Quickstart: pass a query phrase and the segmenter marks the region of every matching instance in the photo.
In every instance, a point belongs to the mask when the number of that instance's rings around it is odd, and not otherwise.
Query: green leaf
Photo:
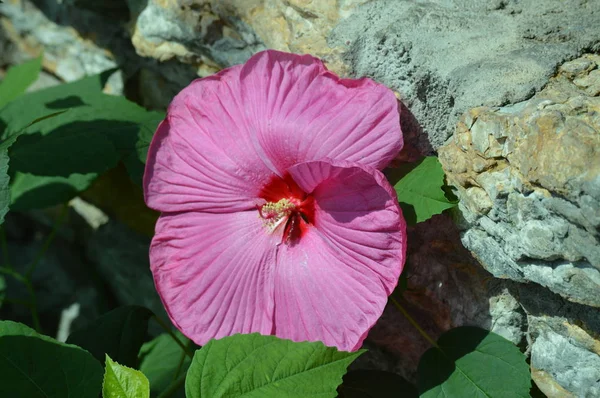
[[[456,206],[456,202],[448,199],[445,194],[443,189],[444,183],[444,172],[436,156],[427,157],[416,163],[411,165],[407,165],[410,169],[401,169],[396,172],[404,172],[406,173],[394,186],[407,223],[411,225],[425,221],[432,217],[433,215],[440,214],[445,210]]]
[[[0,224],[2,224],[5,216],[9,209],[9,204],[14,202],[13,201],[11,190],[9,185],[10,179],[8,172],[9,168],[9,162],[10,156],[7,154],[9,149],[19,137],[20,133],[17,133],[5,139],[0,145]],[[21,132],[25,129],[44,120],[50,119],[64,112],[54,112],[54,113],[43,116],[27,124]],[[35,200],[43,200],[41,197]],[[47,196],[42,197],[47,199]]]
[[[26,210],[34,208],[39,208],[48,207],[68,201],[82,191],[88,188],[95,179],[95,175],[72,174],[69,178],[61,177],[56,177],[36,176],[31,174],[15,172],[9,191],[12,210]]]
[[[335,397],[337,387],[340,383],[348,365],[365,351],[352,352],[341,352],[334,348],[328,347],[319,342],[304,342],[298,343],[269,336],[256,334],[242,335],[238,334],[233,336],[211,341],[196,353],[187,374],[186,383],[186,398],[209,397],[213,398],[228,397],[262,398],[277,397],[301,398],[314,397]]]
[[[62,84],[23,95],[12,101],[5,107],[0,110],[0,132],[4,131],[5,136],[9,137],[21,131],[22,127],[28,125],[31,121],[59,111],[72,110],[81,106],[96,104],[101,101],[103,96],[102,90],[108,78],[115,70],[110,70],[97,75],[90,76],[71,83]]]
[[[112,361],[110,357],[106,354],[105,371],[102,390],[103,398],[149,398],[150,394],[150,390],[149,381],[143,373],[137,370],[121,365],[116,362]]]
[[[43,56],[41,55],[36,58],[16,66],[11,67],[0,84],[0,109],[13,100],[23,94],[28,87],[37,80],[41,68]]]
[[[407,398],[417,398],[419,395],[416,387],[405,379],[397,374],[389,372],[374,370],[358,370],[347,373],[343,378],[343,383],[338,387],[339,398],[396,398],[400,397]]]
[[[151,341],[144,344],[140,350],[140,365],[139,369],[147,376],[150,382],[150,388],[153,393],[159,393],[165,390],[177,376],[178,369],[180,374],[184,374],[189,367],[191,360],[183,351],[179,345],[173,340],[169,334],[163,333]],[[176,330],[175,334],[184,344],[189,340]],[[185,397],[184,391],[182,385],[180,396]],[[181,369],[179,369],[181,363]]]
[[[0,308],[1,310],[2,306],[4,300],[6,296],[6,281],[3,275],[1,273],[0,276]]]
[[[61,343],[49,337],[41,335],[24,325],[9,321],[0,321],[0,374],[2,378],[0,385],[0,397],[54,398],[96,398],[101,389],[102,377],[102,365],[86,351],[76,346]]]
[[[123,161],[132,180],[141,187],[147,146],[158,124],[165,117],[164,113],[148,111],[122,97],[106,95],[101,92],[109,73],[105,73],[74,82],[27,94],[12,102],[0,111],[0,132],[6,126],[5,138],[20,135],[8,153],[11,160],[10,172],[15,175],[26,174],[27,178],[16,187],[12,187],[13,208],[23,210],[50,206],[67,200],[88,187],[99,175],[116,166],[119,161]],[[19,134],[14,130],[14,126],[23,125],[26,120],[69,108],[69,111],[60,117],[38,123]]]
[[[487,398],[504,397],[508,398],[529,397],[531,377],[525,356],[513,343],[494,333],[475,327],[458,327],[450,330],[442,335],[438,341],[439,348],[430,348],[421,358],[418,368],[418,387],[422,398],[435,397],[439,398],[448,397],[475,397]]]
[[[151,311],[143,307],[131,305],[120,307],[105,314],[97,319],[85,328],[72,333],[67,340],[68,343],[75,344],[86,349],[96,358],[102,361],[107,354],[116,361],[126,366],[137,367],[137,361],[138,353],[146,337],[149,318],[153,315]]]

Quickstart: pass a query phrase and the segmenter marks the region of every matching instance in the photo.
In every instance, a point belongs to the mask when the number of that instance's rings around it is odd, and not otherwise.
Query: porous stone
[[[600,82],[600,78],[596,73],[600,64],[600,56],[589,54],[561,66],[558,74],[542,91],[526,102],[499,108],[482,108],[465,115],[458,125],[453,139],[439,150],[440,161],[447,173],[448,181],[454,187],[461,201],[460,212],[464,222],[463,242],[489,271],[498,277],[538,283],[574,302],[600,307],[600,141],[600,96],[586,90]],[[493,145],[499,145],[498,151],[489,152]],[[588,82],[584,86],[576,81]],[[485,166],[479,166],[483,158]]]
[[[515,103],[526,99],[543,87],[558,65],[581,54],[584,49],[598,48],[600,37],[596,12],[600,7],[600,1],[575,1],[566,6],[561,0],[525,1],[436,0],[426,2],[414,1],[381,0],[370,2],[358,8],[335,27],[328,39],[329,46],[343,48],[343,59],[353,74],[370,76],[399,92],[403,100],[422,126],[434,148],[439,147],[454,130],[459,115],[476,106],[497,106]],[[473,126],[473,143],[491,154],[498,155],[499,145],[489,138],[480,140],[479,131],[485,126]]]

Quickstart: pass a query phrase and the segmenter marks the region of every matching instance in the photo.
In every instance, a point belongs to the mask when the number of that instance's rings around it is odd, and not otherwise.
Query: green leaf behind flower
[[[74,332],[68,337],[67,342],[85,348],[96,358],[101,362],[107,354],[123,365],[133,367],[137,366],[138,353],[146,337],[149,319],[152,315],[151,311],[143,307],[132,305],[120,307],[106,313],[84,328]]]
[[[401,168],[392,170],[394,174],[403,176],[394,185],[401,206],[406,220],[409,225],[413,225],[427,220],[436,214],[440,214],[445,210],[456,206],[457,202],[448,198],[443,189],[444,185],[444,172],[436,156],[426,157],[414,164],[409,164]]]
[[[146,343],[141,347],[139,355],[140,359],[140,365],[139,369],[149,378],[151,393],[159,393],[165,390],[178,376],[187,372],[191,362],[191,360],[169,334],[164,333]],[[186,344],[189,340],[178,331],[174,331],[175,335]],[[180,389],[172,397],[185,397],[184,389],[182,385]]]

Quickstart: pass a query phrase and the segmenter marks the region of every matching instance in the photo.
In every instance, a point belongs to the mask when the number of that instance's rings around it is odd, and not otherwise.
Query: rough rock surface
[[[561,0],[530,1],[464,0],[437,0],[428,2],[387,0],[371,2],[362,7],[336,27],[329,39],[331,46],[345,46],[344,58],[354,74],[371,76],[399,92],[408,107],[422,125],[434,148],[439,147],[454,130],[458,116],[470,108],[481,105],[496,106],[525,100],[542,87],[553,74],[557,65],[580,54],[583,49],[597,48],[600,41],[600,31],[597,26],[600,1],[573,1],[567,8]]]
[[[559,64],[580,54],[584,50],[598,48],[600,33],[597,24],[600,0],[571,2],[567,8],[561,0],[534,1],[498,0],[436,0],[427,2],[394,0],[369,1],[364,0],[324,1],[289,0],[150,0],[136,19],[133,42],[138,53],[160,59],[176,58],[188,62],[209,57],[220,67],[242,62],[253,52],[263,48],[261,43],[280,50],[313,54],[326,60],[330,68],[339,73],[373,77],[398,92],[419,121],[434,148],[439,147],[453,131],[459,115],[476,105],[498,106],[526,99],[543,86]],[[425,138],[420,148],[427,149]]]
[[[600,310],[562,300],[542,287],[531,284],[516,284],[510,289],[527,314],[528,329],[527,333],[531,364],[532,378],[541,390],[549,397],[578,397],[592,398],[600,396]]]
[[[536,282],[573,303],[567,303],[537,286],[519,285],[518,301],[528,314],[528,334],[533,379],[547,396],[566,397],[594,397],[600,394],[600,296],[600,111],[600,56],[588,54],[560,66],[558,73],[542,91],[527,101],[499,108],[480,107],[467,112],[459,122],[453,139],[439,150],[440,160],[460,200],[458,217],[462,230],[462,241],[485,268],[497,277],[523,282]]]
[[[561,66],[559,73],[544,90],[528,101],[500,108],[476,108],[465,114],[458,126],[453,140],[439,151],[441,162],[447,173],[449,183],[456,188],[466,229],[462,237],[463,244],[473,252],[487,270],[496,276],[515,280],[536,282],[572,301],[593,306],[600,307],[600,133],[600,56],[586,55]]]

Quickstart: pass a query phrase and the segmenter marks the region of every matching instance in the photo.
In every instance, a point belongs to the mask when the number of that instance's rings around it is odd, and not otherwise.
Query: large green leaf
[[[158,124],[165,117],[164,113],[148,111],[122,97],[106,95],[101,92],[109,72],[21,96],[0,111],[0,131],[4,130],[4,138],[20,135],[8,153],[11,160],[10,173],[15,176],[26,174],[25,183],[12,188],[12,199],[15,210],[49,206],[67,200],[87,187],[100,174],[115,166],[120,161],[124,162],[133,181],[141,186],[145,159],[144,151]],[[41,121],[19,133],[16,128],[35,118],[40,118],[50,113],[66,109],[70,110],[56,118]],[[48,178],[65,178],[57,181]],[[80,175],[72,180],[72,175]]]
[[[475,327],[458,327],[450,330],[442,335],[438,341],[439,348],[430,348],[421,358],[418,368],[418,386],[422,398],[434,397],[438,398],[473,397],[490,398],[503,397],[508,398],[529,397],[531,377],[525,357],[513,343],[494,333]]]
[[[10,184],[9,167],[9,158],[8,151],[24,130],[38,123],[55,117],[63,113],[59,111],[44,116],[34,120],[29,123],[20,131],[4,139],[0,145],[0,224],[4,222],[4,217],[8,211],[10,203],[13,203],[14,190],[11,190]],[[34,199],[37,201],[45,200],[48,196],[44,196]],[[14,182],[19,180],[17,178],[13,180],[13,189],[14,187]],[[21,184],[26,181],[20,180]]]
[[[343,378],[343,382],[338,388],[339,398],[418,398],[419,394],[415,386],[402,377],[394,373],[375,370],[358,370],[347,373]]]
[[[102,390],[103,398],[149,398],[150,394],[150,389],[149,382],[143,373],[134,369],[121,365],[113,361],[107,354],[105,365],[105,372]]]
[[[13,100],[25,92],[28,87],[37,80],[42,64],[42,57],[41,55],[36,58],[16,66],[11,67],[0,84],[0,109]]]
[[[186,385],[186,398],[204,398],[237,397],[254,398],[286,397],[290,398],[335,397],[337,388],[348,365],[363,352],[341,352],[334,348],[328,347],[319,342],[305,342],[297,343],[272,336],[265,336],[257,334],[242,335],[238,334],[218,340],[212,340],[196,353],[187,374]]]
[[[177,372],[184,374],[189,367],[191,360],[169,334],[164,333],[143,345],[140,350],[140,365],[139,369],[147,376],[150,382],[150,388],[153,393],[159,393],[165,390],[177,376]],[[183,342],[189,341],[179,332],[175,332],[176,336]],[[185,397],[183,385],[181,389],[174,397]]]
[[[7,321],[0,321],[0,373],[2,380],[0,384],[0,397],[55,398],[96,398],[101,390],[102,376],[102,365],[86,351],[76,346],[61,343],[49,337],[40,335],[26,326],[15,322]]]
[[[74,82],[55,86],[23,95],[12,101],[5,107],[0,110],[0,133],[5,129],[4,136],[8,137],[19,133],[21,129],[33,120],[61,111],[87,105],[90,106],[102,101],[103,95],[102,90],[108,78],[115,70],[110,70],[97,75],[90,76]]]
[[[405,173],[394,186],[405,217],[409,225],[425,221],[434,215],[442,213],[445,210],[456,206],[456,202],[447,198],[443,189],[444,183],[444,173],[440,163],[436,157],[431,156],[423,159],[415,164],[405,166],[406,169],[401,169],[395,172]]]
[[[146,308],[132,305],[120,307],[105,314],[83,329],[74,332],[68,337],[67,342],[84,348],[102,362],[107,354],[116,361],[126,366],[137,367],[138,353],[146,337],[149,318],[152,316],[152,312]]]

